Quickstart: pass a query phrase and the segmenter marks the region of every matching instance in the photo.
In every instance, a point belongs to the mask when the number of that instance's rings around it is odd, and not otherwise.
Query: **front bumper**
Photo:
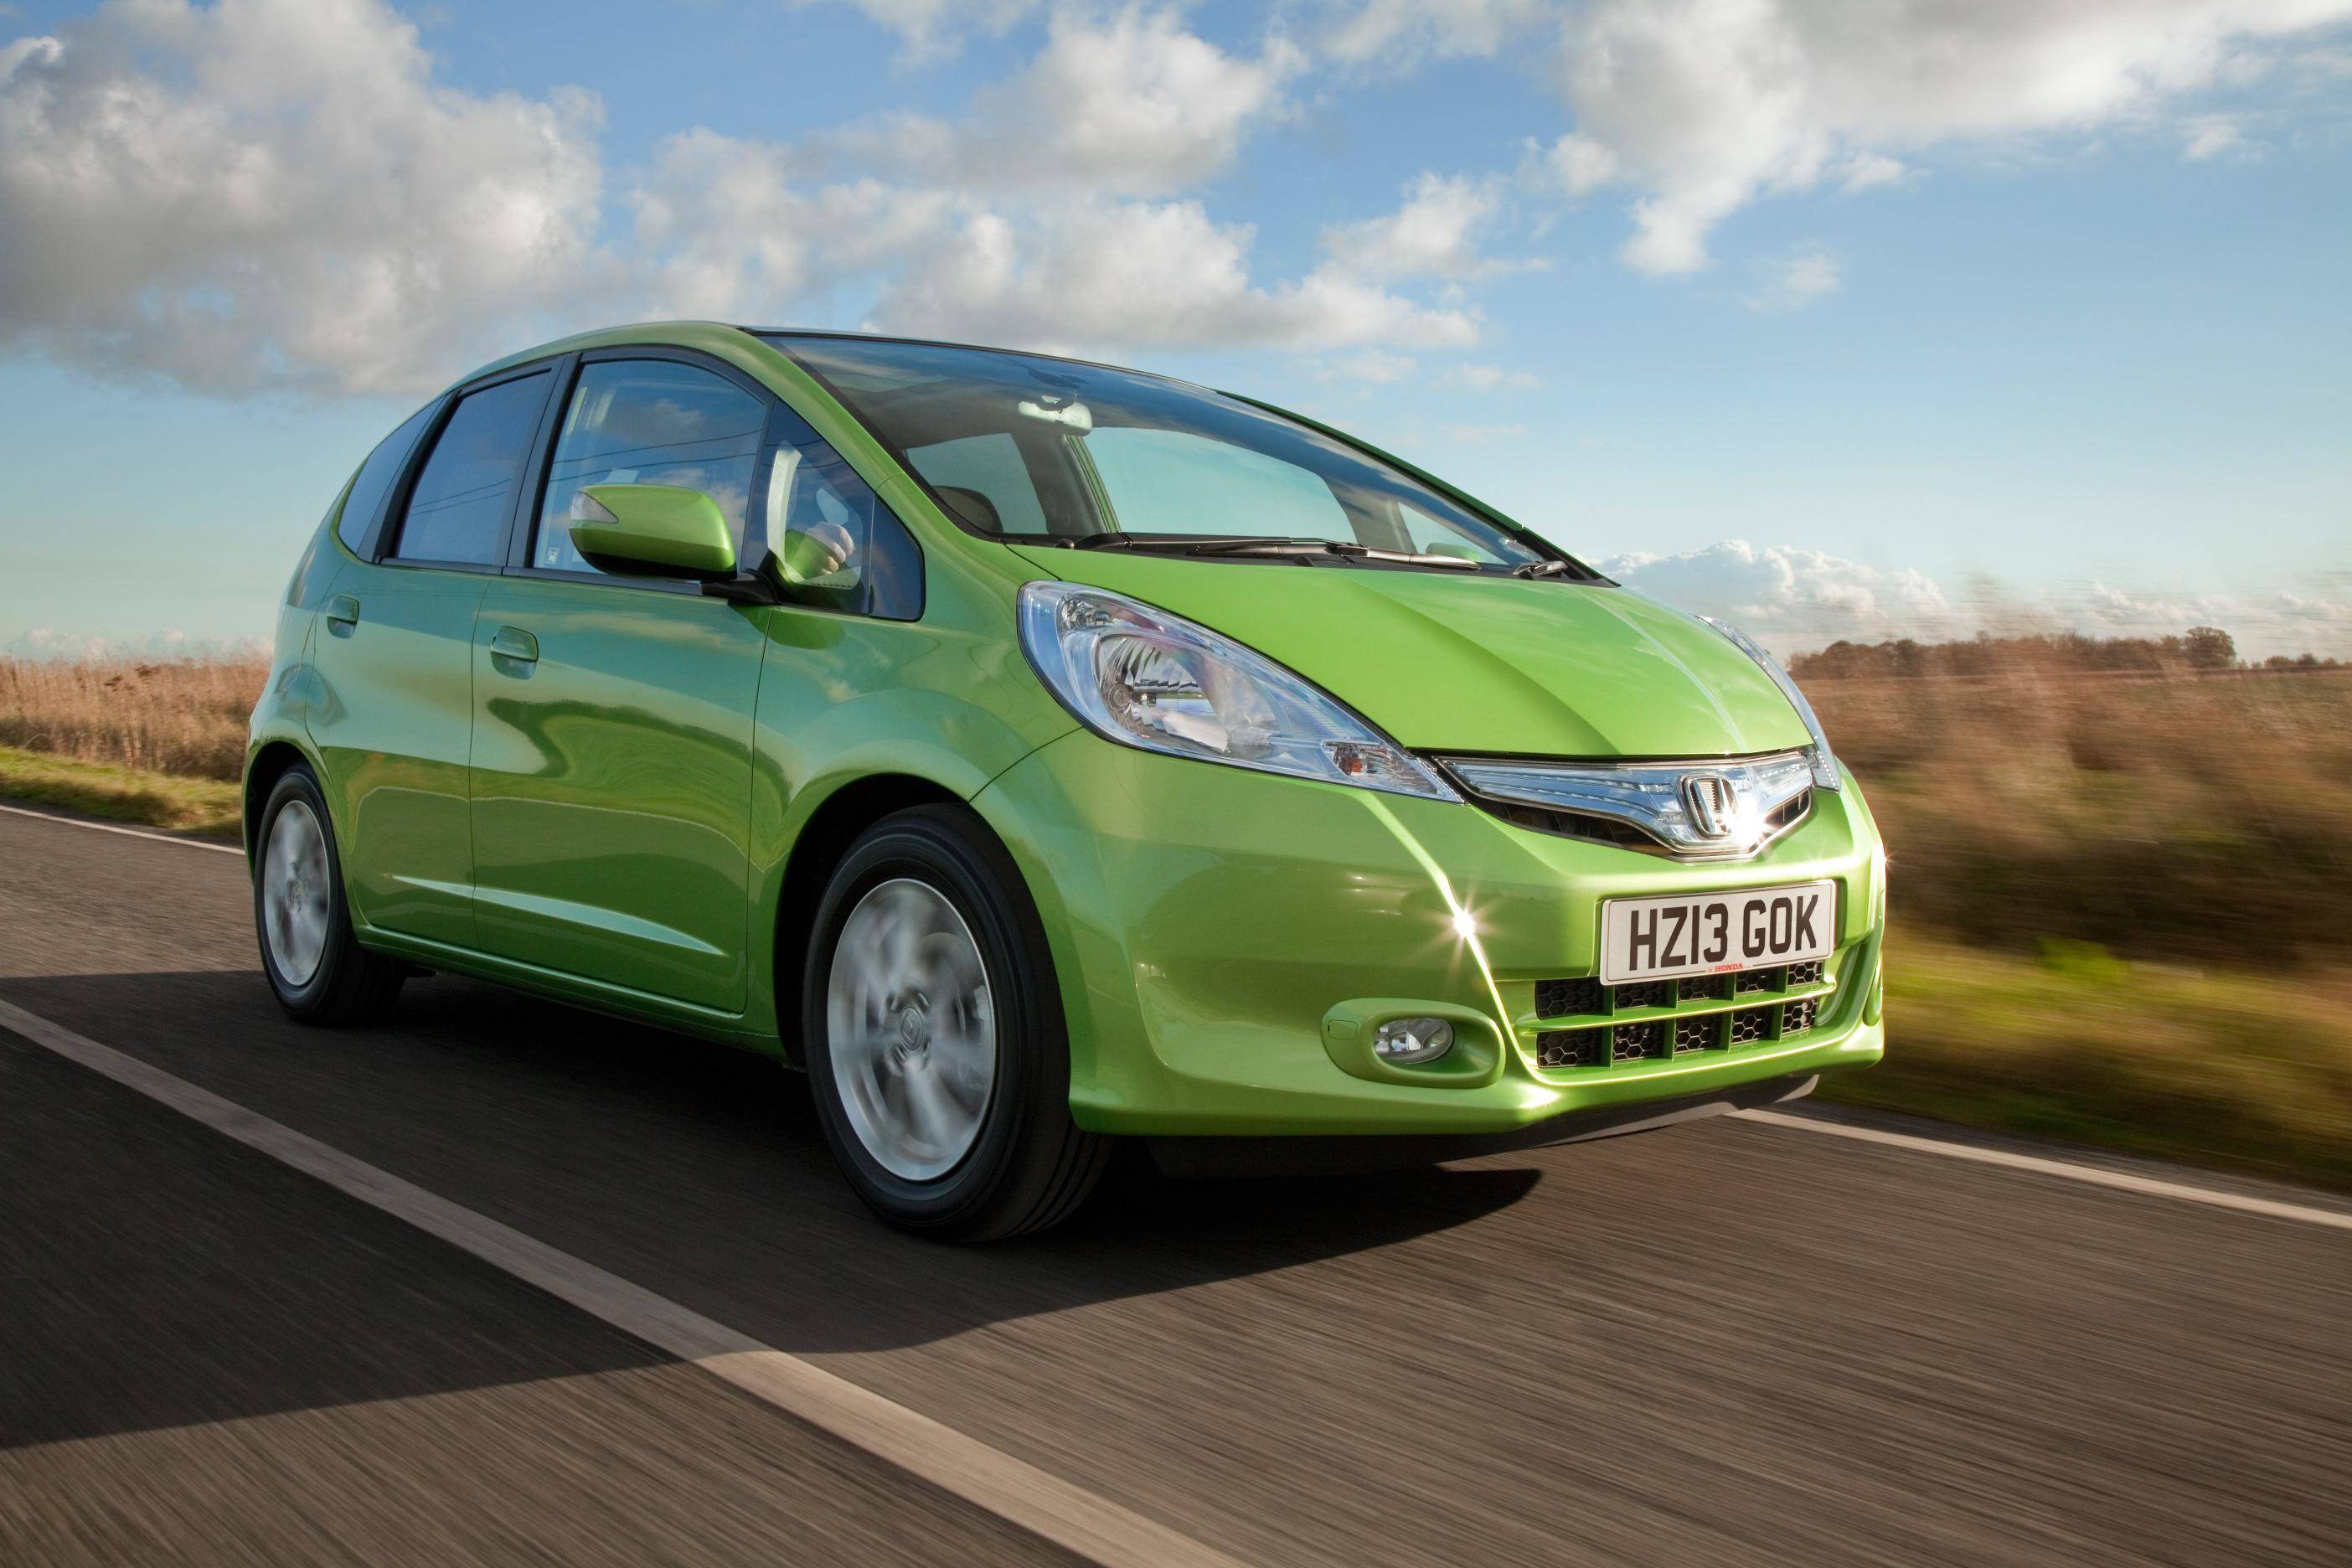
[[[1507,1135],[1564,1116],[1706,1096],[1872,1063],[1883,1053],[1877,998],[1884,892],[1873,883],[1876,833],[1857,789],[1818,793],[1811,817],[1755,859],[1731,866],[1696,866],[1513,826],[1482,809],[1307,782],[1136,751],[1079,731],[1031,753],[973,800],[1020,862],[1047,929],[1070,1030],[1073,1117],[1089,1131],[1173,1137]],[[1752,887],[1824,879],[1839,884],[1838,946],[1819,988],[1811,1027],[1780,1037],[1776,1018],[1761,1038],[1678,1055],[1556,1068],[1539,1067],[1544,1035],[1593,1020],[1538,1016],[1538,984],[1597,972],[1600,900],[1609,897]],[[1454,1018],[1461,1045],[1433,1069],[1375,1064],[1360,1042],[1378,1018],[1416,1011]],[[1625,1011],[1637,1023],[1668,1015]]]

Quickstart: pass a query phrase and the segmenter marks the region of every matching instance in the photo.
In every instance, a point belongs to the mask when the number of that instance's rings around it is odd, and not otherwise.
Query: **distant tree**
[[[2237,658],[2233,639],[2226,630],[2211,626],[2197,626],[2190,629],[2184,638],[2186,659],[2190,668],[2202,670],[2224,669],[2235,667]]]

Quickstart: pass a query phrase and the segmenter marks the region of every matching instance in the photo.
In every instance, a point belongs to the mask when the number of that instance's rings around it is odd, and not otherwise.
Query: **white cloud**
[[[1283,110],[1282,86],[1304,66],[1304,55],[1277,37],[1254,59],[1232,55],[1185,28],[1175,12],[1129,9],[1103,17],[1075,10],[1055,12],[1045,48],[1026,71],[976,93],[972,115],[959,124],[922,116],[896,116],[845,132],[838,139],[845,151],[919,180],[986,190],[1058,185],[1091,195],[1156,195],[1203,179],[1229,165],[1253,126]]]
[[[601,191],[598,101],[575,89],[539,98],[470,95],[437,84],[414,27],[376,0],[227,0],[201,10],[177,0],[142,0],[61,27],[57,37],[16,41],[0,60],[0,347],[34,348],[101,372],[161,374],[194,386],[232,392],[289,383],[331,391],[414,391],[515,337],[516,321],[598,315],[606,264],[595,243]]]
[[[1444,176],[1425,172],[1407,188],[1406,199],[1394,214],[1326,229],[1321,243],[1333,266],[1360,276],[1388,279],[1433,278],[1464,280],[1486,278],[1541,264],[1488,258],[1480,254],[1480,242],[1501,209],[1507,183],[1500,177]]]
[[[1780,655],[1813,650],[1841,639],[1869,642],[1908,637],[1927,643],[1972,636],[1979,631],[2071,630],[2099,637],[2162,637],[2208,624],[2231,631],[2243,658],[2310,652],[2335,658],[2352,657],[2352,581],[2342,581],[2301,593],[2182,593],[2094,582],[2023,588],[1987,581],[1955,595],[1916,568],[1881,569],[1819,552],[1733,541],[1671,554],[1632,552],[1596,563],[1609,575],[1682,608],[1730,620]]]
[[[1366,350],[1360,353],[1324,362],[1312,366],[1318,380],[1348,380],[1376,385],[1392,384],[1402,380],[1415,370],[1417,363],[1413,357],[1376,350]]]
[[[949,243],[933,246],[885,290],[873,313],[879,326],[932,335],[981,338],[1010,346],[1091,349],[1256,343],[1292,348],[1333,348],[1383,344],[1424,347],[1459,346],[1475,341],[1478,322],[1465,310],[1423,307],[1362,279],[1324,268],[1292,282],[1264,289],[1251,282],[1246,259],[1254,232],[1246,226],[1217,226],[1196,202],[1112,203],[1081,201],[1043,210],[1024,226],[992,211],[972,216]]]
[[[1750,310],[1765,314],[1784,314],[1800,310],[1838,290],[1842,282],[1840,264],[1834,257],[1818,246],[1802,246],[1760,268],[1761,286],[1743,300]]]
[[[1589,185],[1601,170],[1633,192],[1633,231],[1623,256],[1643,271],[1680,274],[1706,266],[1713,226],[1758,196],[1839,180],[1853,189],[1890,179],[1896,153],[2148,122],[2172,111],[2185,94],[2256,76],[2284,39],[2352,15],[2352,0],[1920,0],[1859,9],[1845,0],[1601,0],[1570,13],[1561,29],[1559,88],[1575,118],[1575,141],[1553,155],[1574,165]]]
[[[2184,123],[2183,130],[2185,138],[2182,155],[2191,161],[2203,161],[2225,153],[2245,151],[2247,147],[2241,117],[2217,113],[2192,117]]]
[[[178,629],[134,637],[64,633],[48,626],[37,626],[0,643],[0,658],[101,660],[136,658],[249,658],[268,657],[271,639],[260,635],[196,637]]]
[[[907,64],[928,64],[955,53],[967,37],[976,32],[1001,36],[1039,8],[1039,0],[848,0],[854,8],[902,39]],[[834,3],[835,0],[784,0],[795,10]]]
[[[1542,22],[1555,7],[1549,0],[1340,0],[1331,8],[1338,13],[1321,37],[1323,50],[1344,64],[1402,70],[1431,58],[1491,56],[1506,40]]]
[[[1888,572],[1818,552],[1782,546],[1758,547],[1737,540],[1673,554],[1629,553],[1598,563],[1603,573],[1680,607],[1728,619],[1779,652],[1814,648],[1843,637],[1862,640],[1906,636],[1930,641],[1958,634],[1960,621],[1942,589],[1917,570]]]
[[[1541,385],[1540,378],[1531,373],[1508,369],[1490,363],[1465,363],[1450,368],[1439,379],[1439,384],[1463,387],[1475,392],[1516,391],[1534,390]]]
[[[598,102],[583,91],[478,96],[446,86],[413,27],[381,0],[126,0],[48,37],[17,39],[0,49],[0,353],[31,351],[106,374],[163,377],[200,390],[418,393],[534,336],[648,314],[777,321],[870,302],[876,322],[1056,346],[1461,347],[1478,334],[1457,286],[1485,267],[1468,247],[1488,198],[1474,194],[1449,242],[1441,215],[1416,209],[1391,221],[1400,239],[1423,245],[1405,270],[1449,278],[1445,304],[1418,302],[1377,276],[1328,262],[1285,281],[1251,277],[1249,226],[1218,223],[1195,201],[1118,202],[1196,183],[1230,166],[1255,127],[1280,116],[1301,55],[1277,37],[1246,56],[1189,33],[1173,10],[1063,9],[1027,69],[974,95],[971,113],[956,123],[900,118],[790,144],[744,141],[697,127],[663,141],[624,203],[625,230],[606,236]],[[1014,14],[908,4],[869,7],[914,42]]]

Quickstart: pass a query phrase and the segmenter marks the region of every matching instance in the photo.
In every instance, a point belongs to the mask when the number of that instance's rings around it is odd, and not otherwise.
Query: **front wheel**
[[[390,1009],[405,973],[398,960],[360,947],[352,932],[332,829],[322,792],[307,766],[297,764],[278,778],[267,798],[256,840],[255,914],[264,971],[279,1003],[291,1016],[307,1023],[335,1025],[366,1021]]]
[[[1052,1226],[1075,1210],[1097,1183],[1108,1152],[1108,1139],[1079,1131],[1068,1113],[1068,1056],[1062,1011],[1043,931],[1015,866],[983,824],[961,807],[926,806],[891,816],[859,837],[833,876],[819,908],[803,977],[803,1042],[821,1123],[836,1159],[859,1197],[886,1221],[945,1240],[988,1241]]]

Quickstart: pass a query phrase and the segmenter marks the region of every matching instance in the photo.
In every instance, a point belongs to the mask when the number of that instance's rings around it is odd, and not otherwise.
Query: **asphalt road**
[[[1181,1184],[1128,1171],[1072,1226],[1019,1245],[956,1251],[899,1238],[871,1223],[830,1170],[798,1081],[754,1058],[443,977],[411,985],[392,1026],[325,1034],[283,1021],[255,967],[243,863],[231,856],[0,815],[0,999],[172,1073],[1242,1561],[1267,1563],[2342,1563],[2352,1560],[2352,1232],[1735,1120],[1375,1180]],[[992,1510],[798,1419],[438,1239],[19,1037],[0,1032],[0,1563],[978,1563],[1067,1560]]]

